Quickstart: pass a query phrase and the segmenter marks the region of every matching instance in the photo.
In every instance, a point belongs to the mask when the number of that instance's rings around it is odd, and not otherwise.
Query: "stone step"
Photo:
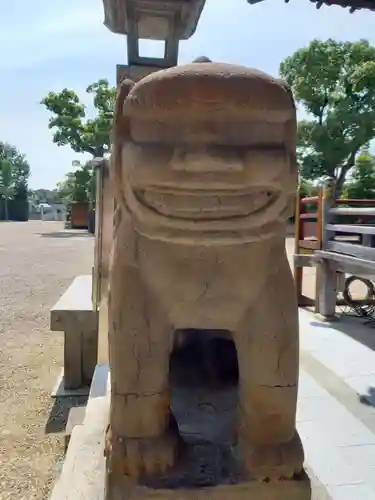
[[[60,476],[56,482],[50,500],[104,500],[104,475],[105,471],[104,460],[104,441],[108,418],[109,401],[108,396],[109,372],[108,365],[98,365],[95,370],[88,402],[84,412],[82,426],[78,423],[74,424],[74,419],[78,417],[78,412],[73,412],[72,419],[72,429],[69,444]]]
[[[86,406],[77,406],[70,409],[68,418],[65,430],[65,451],[67,451],[71,437],[74,427],[78,425],[82,425],[85,417],[86,411]]]

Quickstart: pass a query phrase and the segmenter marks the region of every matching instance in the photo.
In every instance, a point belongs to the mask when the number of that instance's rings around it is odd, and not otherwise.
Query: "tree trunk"
[[[345,180],[345,177],[341,178],[340,177],[335,179],[334,192],[334,199],[338,199],[341,197]]]
[[[354,148],[354,149],[347,160],[346,164],[345,165],[341,167],[340,171],[335,180],[335,186],[334,191],[335,199],[336,199],[340,198],[342,194],[343,188],[346,178],[346,176],[351,168],[355,165],[356,153],[357,155],[358,148]]]
[[[4,202],[4,220],[7,221],[8,221],[9,217],[8,208],[8,201],[5,197]]]

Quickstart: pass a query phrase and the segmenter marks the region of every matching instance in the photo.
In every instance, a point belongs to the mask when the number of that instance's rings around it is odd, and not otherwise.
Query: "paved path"
[[[25,223],[12,223],[0,222],[0,500],[41,500],[48,497],[51,481],[55,475],[56,462],[63,454],[62,440],[54,436],[45,436],[45,425],[54,402],[50,394],[62,365],[62,334],[49,331],[49,311],[76,275],[90,273],[93,259],[93,238],[83,231],[63,231],[63,222],[49,222],[32,221]]]
[[[360,320],[338,322],[332,325],[318,321],[312,313],[300,309],[301,368],[297,425],[304,444],[307,463],[319,480],[327,489],[333,500],[375,500],[375,351],[364,342],[369,332],[375,335],[375,331],[363,326]]]

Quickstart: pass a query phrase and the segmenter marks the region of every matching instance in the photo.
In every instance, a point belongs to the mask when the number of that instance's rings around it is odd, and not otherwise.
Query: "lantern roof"
[[[126,35],[135,33],[138,38],[158,40],[166,40],[172,36],[179,40],[188,39],[194,34],[202,11],[206,0],[103,0],[105,18],[104,23],[107,28],[114,33]]]

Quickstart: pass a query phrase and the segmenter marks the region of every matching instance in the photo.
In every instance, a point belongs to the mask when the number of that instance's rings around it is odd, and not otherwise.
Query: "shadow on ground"
[[[369,387],[367,394],[365,394],[359,395],[359,401],[363,404],[367,406],[370,406],[375,407],[375,388],[373,387]]]
[[[333,328],[348,336],[374,351],[375,351],[375,336],[374,321],[370,322],[370,318],[366,318],[346,315],[347,314],[341,314],[335,322],[319,322],[318,320],[315,322],[311,322],[311,326],[318,326],[322,328]]]
[[[84,230],[80,231],[79,230],[75,231],[68,231],[54,232],[42,233],[38,233],[41,237],[48,238],[71,238],[75,237],[75,238],[79,237],[83,238],[92,237],[94,236],[86,231],[88,230]]]
[[[49,416],[45,426],[45,434],[55,434],[64,432],[65,430],[69,415],[70,409],[76,407],[84,406],[87,404],[88,396],[71,396],[69,397],[66,396],[62,397],[56,397],[54,400],[54,404],[52,408]]]

